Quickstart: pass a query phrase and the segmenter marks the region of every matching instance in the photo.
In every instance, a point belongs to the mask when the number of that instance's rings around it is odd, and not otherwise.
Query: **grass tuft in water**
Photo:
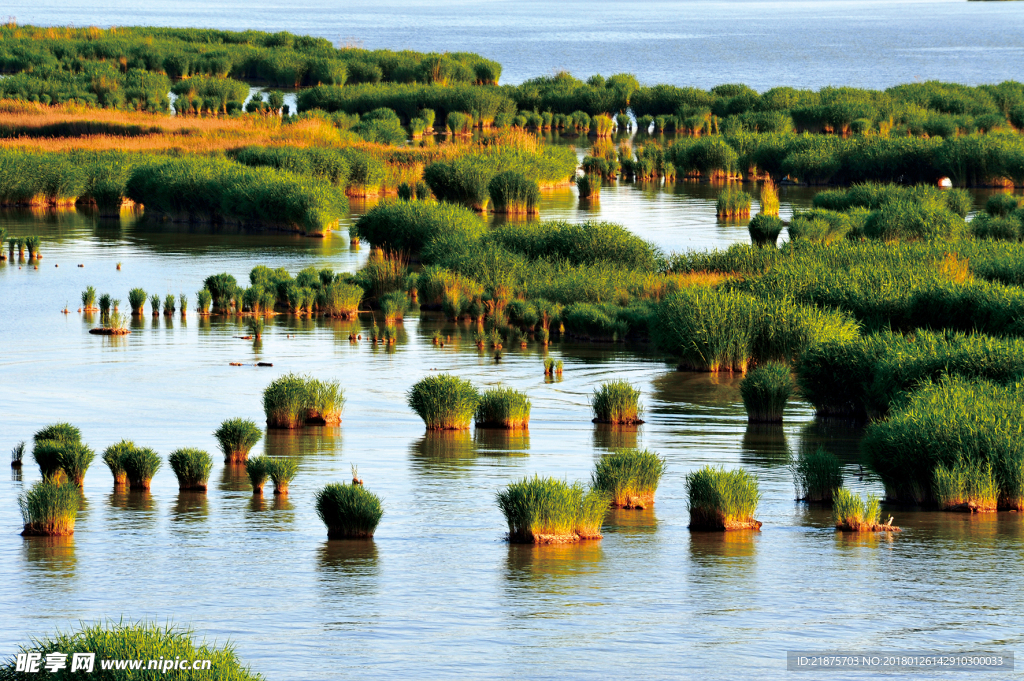
[[[195,448],[180,448],[170,454],[168,461],[177,478],[180,490],[206,490],[211,469],[213,464],[212,459],[206,451]]]
[[[168,316],[173,314],[175,311],[176,297],[172,294],[167,293],[164,298],[163,309],[163,313]]]
[[[318,515],[327,527],[329,539],[372,538],[377,527],[384,513],[382,501],[378,496],[368,491],[360,484],[331,483],[317,492],[315,498],[315,504]]]
[[[580,540],[601,538],[600,530],[609,500],[604,492],[593,489],[586,489],[578,482],[571,484],[551,477],[543,478],[536,476],[511,483],[497,494],[497,503],[505,518],[509,529],[508,540],[517,543],[566,543]]]
[[[225,457],[225,463],[241,464],[245,462],[251,449],[263,438],[262,430],[254,421],[240,418],[232,418],[224,421],[213,434],[217,440]]]
[[[475,423],[477,427],[485,427],[511,429],[528,429],[531,406],[530,400],[524,393],[505,387],[500,387],[487,390],[480,397],[475,416]]]
[[[263,396],[263,404],[268,427],[275,428],[299,428],[304,422],[308,412],[306,381],[300,376],[293,374],[288,374],[273,381],[265,390]]]
[[[153,316],[158,315],[160,311],[161,303],[159,295],[154,293],[150,298],[150,303],[152,311]]]
[[[23,441],[12,447],[11,458],[11,464],[12,468],[21,468],[23,463],[25,448],[27,444]]]
[[[708,465],[685,476],[691,529],[700,530],[760,529],[761,523],[753,517],[760,499],[757,480],[753,475],[741,470],[727,471],[720,467],[713,467]]]
[[[563,375],[563,364],[562,360],[557,360],[550,358],[544,358],[544,372],[546,376]]]
[[[785,406],[794,388],[794,383],[789,365],[782,362],[768,362],[758,366],[747,374],[739,385],[742,399],[750,423],[782,423]]]
[[[45,440],[53,440],[63,442],[81,442],[81,433],[79,429],[71,424],[66,422],[59,422],[45,427],[36,432],[33,436],[34,442],[39,442]]]
[[[748,217],[750,214],[750,210],[752,198],[749,194],[741,190],[732,188],[728,188],[719,193],[716,205],[716,210],[718,218],[729,218]]]
[[[937,464],[933,472],[932,492],[941,510],[950,511],[977,512],[996,512],[999,498],[999,486],[991,463],[958,458],[950,467],[941,463]]]
[[[245,461],[246,472],[249,478],[253,491],[253,495],[262,495],[264,487],[268,474],[269,457],[262,455],[250,458]]]
[[[642,424],[643,407],[640,401],[640,390],[634,387],[625,380],[613,380],[605,383],[595,390],[591,402],[595,423],[604,423],[629,425]]]
[[[265,325],[265,320],[261,317],[255,316],[246,318],[245,325],[247,335],[251,336],[254,341],[261,341]]]
[[[137,287],[129,290],[128,298],[132,315],[138,316],[143,313],[143,308],[147,299],[147,295],[144,289]],[[155,296],[156,305],[154,310],[159,313],[159,297]]]
[[[95,455],[92,450],[80,442],[69,442],[58,440],[43,440],[35,443],[33,450],[33,456],[40,469],[41,474],[44,479],[60,480],[68,479],[78,487],[82,486],[85,474]]]
[[[760,190],[760,214],[767,216],[778,216],[780,207],[777,188],[774,182],[769,178],[762,183]]]
[[[72,482],[43,479],[19,496],[18,501],[24,524],[23,536],[64,536],[73,534],[77,512],[81,501],[80,489]]]
[[[456,430],[469,428],[475,414],[480,398],[476,389],[470,382],[449,374],[439,374],[426,377],[415,384],[408,394],[408,404],[424,421],[428,430]]]
[[[102,459],[109,469],[113,477],[113,481],[115,488],[124,487],[127,483],[127,474],[124,467],[124,458],[127,453],[135,449],[134,441],[123,440],[113,445],[108,446],[103,452]]]
[[[775,247],[779,236],[784,226],[782,221],[779,217],[763,213],[759,213],[752,218],[748,226],[748,231],[751,239],[751,243],[757,246],[766,246]]]
[[[833,516],[835,524],[837,530],[861,532],[870,531],[899,531],[899,528],[891,524],[892,518],[884,525],[880,524],[880,501],[877,496],[869,494],[866,501],[856,494],[845,488],[841,488],[836,491],[833,501]]]
[[[807,449],[801,450],[796,461],[791,465],[797,490],[797,499],[809,502],[832,502],[835,493],[843,484],[843,475],[841,466],[838,460],[834,455],[820,447],[814,450]]]
[[[122,462],[128,481],[130,489],[134,491],[139,490],[144,491],[150,489],[152,479],[162,464],[162,460],[153,449],[133,447],[122,456]]]
[[[305,423],[315,425],[336,426],[340,424],[345,401],[343,391],[338,380],[326,381],[315,379],[306,379],[306,393],[307,407]]]
[[[96,310],[96,291],[93,286],[89,286],[82,292],[81,297],[83,311],[91,311]]]
[[[277,457],[268,459],[266,465],[266,472],[274,484],[274,495],[287,495],[290,481],[294,478],[298,470],[298,464],[294,459],[288,458]]]
[[[592,476],[592,486],[610,495],[612,505],[617,507],[643,509],[653,505],[655,493],[665,469],[665,460],[649,450],[631,449],[622,449],[603,456],[597,463],[595,471]]]

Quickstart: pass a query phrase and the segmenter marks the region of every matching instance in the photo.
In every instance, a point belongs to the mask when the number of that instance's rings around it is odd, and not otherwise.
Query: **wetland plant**
[[[751,239],[751,243],[757,246],[769,246],[774,248],[777,244],[778,238],[784,226],[782,221],[777,215],[770,215],[763,212],[754,216],[751,220],[748,226],[748,231]]]
[[[81,433],[78,428],[67,422],[59,422],[47,426],[36,432],[33,436],[34,442],[38,443],[47,440],[51,440],[63,442],[74,442],[76,443],[81,441]]]
[[[403,291],[393,291],[381,297],[379,304],[381,312],[384,316],[385,324],[392,324],[397,320],[402,320],[409,306],[409,299],[407,293]]]
[[[30,260],[39,257],[39,248],[41,241],[40,237],[36,235],[25,237],[24,242]]]
[[[551,477],[541,478],[536,475],[532,478],[526,478],[511,483],[497,494],[497,503],[505,518],[508,526],[508,540],[515,543],[534,543],[538,544],[575,542],[584,539],[601,539],[600,530],[608,504],[608,495],[598,490],[585,488],[578,482],[571,484]]]
[[[158,316],[160,312],[160,307],[161,303],[160,298],[158,294],[153,294],[150,299],[150,302],[153,316]]]
[[[109,469],[113,477],[113,482],[115,489],[124,487],[127,483],[127,474],[124,467],[124,458],[127,453],[136,448],[133,441],[123,440],[115,444],[109,446],[103,451],[102,459]]]
[[[57,466],[62,470],[69,480],[79,488],[83,486],[84,477],[95,456],[94,451],[79,441],[79,443],[60,443],[57,455]]]
[[[128,482],[130,490],[135,491],[139,490],[144,491],[149,490],[152,479],[162,464],[161,458],[153,449],[133,447],[124,453],[121,460]]]
[[[640,417],[644,409],[640,401],[640,390],[634,387],[626,381],[622,379],[606,382],[594,391],[591,404],[594,415],[593,422],[624,425],[636,425],[644,423]]]
[[[491,178],[488,184],[488,191],[493,209],[495,213],[522,215],[539,213],[540,190],[537,182],[518,172],[509,170],[498,174]]]
[[[733,188],[727,188],[719,193],[716,204],[716,210],[718,218],[732,218],[749,217],[752,198],[749,194],[742,190]]]
[[[315,502],[317,513],[328,529],[328,539],[372,538],[384,513],[381,498],[370,492],[361,484],[330,483],[316,493]]]
[[[343,391],[338,380],[326,381],[315,379],[306,379],[306,394],[307,406],[305,418],[305,424],[312,425],[335,426],[340,425],[345,401]]]
[[[408,404],[424,421],[428,430],[457,430],[469,428],[475,414],[480,397],[475,387],[468,381],[449,374],[439,374],[426,377],[416,383],[408,393]]]
[[[209,315],[213,299],[212,293],[206,287],[197,292],[196,296],[197,300],[197,312],[201,315]]]
[[[23,441],[12,447],[11,458],[11,467],[18,469],[22,468],[26,443]]]
[[[308,407],[306,380],[296,374],[288,374],[273,381],[265,390],[263,396],[263,404],[268,427],[292,429],[301,427],[307,417]]]
[[[187,294],[180,293],[178,298],[179,302],[179,306],[182,318],[186,316],[188,300]]]
[[[267,459],[265,466],[266,475],[268,475],[274,484],[274,495],[287,495],[289,483],[295,476],[298,470],[298,465],[296,461],[290,458],[277,457]]]
[[[81,297],[83,311],[88,312],[94,311],[97,309],[96,304],[96,291],[93,286],[89,286],[82,292]]]
[[[18,501],[24,524],[23,536],[67,536],[73,534],[78,509],[81,502],[81,494],[79,488],[71,482],[45,479],[38,482],[19,496]]]
[[[741,470],[728,471],[708,465],[686,475],[686,485],[691,529],[718,531],[740,529],[760,529],[761,525],[754,517],[760,498],[757,480],[753,475]]]
[[[760,190],[760,214],[767,216],[778,216],[780,207],[778,193],[775,183],[769,178],[762,183]]]
[[[544,358],[544,372],[545,376],[561,376],[563,373],[563,364],[562,360],[557,360],[550,358]]]
[[[781,423],[783,419],[783,411],[794,387],[794,383],[789,365],[782,362],[766,362],[751,370],[740,382],[740,392],[750,423]]]
[[[175,311],[176,297],[172,294],[166,294],[164,299],[163,310],[164,314],[168,316],[172,315]]]
[[[112,300],[110,294],[105,293],[100,296],[99,301],[99,309],[102,317],[106,317],[109,313],[111,308],[111,304]]]
[[[245,323],[246,333],[256,342],[261,341],[265,325],[264,318],[256,316],[246,318]]]
[[[607,493],[610,497],[612,506],[626,508],[643,509],[653,505],[655,493],[666,466],[665,460],[649,450],[623,449],[605,455],[597,462],[595,471],[592,476],[592,487]]]
[[[131,309],[132,315],[137,316],[143,314],[143,308],[147,298],[145,290],[139,287],[130,289],[128,298]],[[159,297],[154,295],[154,303],[155,301],[154,311],[159,313]]]
[[[227,419],[213,433],[220,445],[220,451],[224,453],[224,464],[244,464],[249,457],[249,453],[263,436],[263,432],[255,422],[248,419]]]
[[[206,451],[195,448],[180,448],[170,454],[168,461],[177,478],[180,490],[206,490],[210,472],[213,464],[212,459]]]
[[[262,455],[250,458],[245,461],[246,472],[248,476],[253,490],[253,494],[258,496],[263,494],[263,490],[268,474],[269,457]]]
[[[499,387],[487,390],[480,395],[475,416],[475,425],[479,428],[500,428],[512,430],[525,429],[529,427],[531,404],[527,396],[523,393],[507,387]]]
[[[792,467],[797,493],[798,500],[810,502],[831,502],[836,492],[843,484],[843,475],[840,463],[834,455],[819,446],[816,450],[802,449]]]
[[[599,200],[600,196],[600,178],[596,176],[587,175],[577,176],[575,181],[578,191],[580,199],[594,201]]]
[[[991,464],[987,462],[973,461],[959,458],[951,465],[937,464],[933,472],[932,491],[935,499],[942,510],[968,512],[996,512],[999,499],[999,486]]]
[[[891,516],[886,524],[880,524],[880,502],[877,496],[869,494],[866,501],[856,494],[845,488],[840,488],[836,491],[833,501],[833,516],[836,528],[840,531],[865,532],[884,531],[900,531],[900,528],[893,525]]]

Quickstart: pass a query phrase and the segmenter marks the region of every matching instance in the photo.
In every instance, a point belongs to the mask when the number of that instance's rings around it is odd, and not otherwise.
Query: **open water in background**
[[[211,433],[225,417],[261,420],[261,391],[274,378],[290,370],[343,381],[348,399],[341,428],[269,433],[253,452],[296,458],[300,468],[287,500],[252,501],[245,477],[216,461],[208,494],[180,493],[166,463],[148,495],[112,494],[109,473],[99,460],[90,469],[75,535],[67,539],[22,539],[16,497],[39,476],[29,456],[22,475],[2,474],[0,497],[0,657],[12,654],[19,642],[86,620],[146,617],[191,625],[210,639],[234,641],[241,657],[271,680],[359,678],[780,678],[788,650],[1023,650],[1024,525],[1016,513],[975,517],[887,508],[907,531],[892,538],[836,535],[827,510],[796,504],[789,464],[798,448],[825,445],[843,460],[848,486],[862,493],[883,491],[858,465],[858,426],[815,420],[807,403],[792,401],[782,428],[748,428],[734,377],[679,372],[643,347],[553,342],[547,354],[566,362],[562,381],[544,381],[539,347],[507,350],[500,364],[471,344],[472,328],[412,312],[392,352],[347,337],[372,323],[275,317],[259,348],[244,340],[236,320],[143,316],[124,339],[88,335],[97,320],[74,312],[87,284],[123,300],[134,285],[156,293],[194,293],[208,274],[227,271],[244,283],[253,265],[358,269],[368,252],[348,247],[348,217],[327,239],[96,219],[88,214],[4,211],[0,223],[17,236],[39,234],[43,240],[39,270],[18,261],[0,264],[0,452],[56,419],[73,421],[96,451],[125,437],[166,454],[182,445],[217,450]],[[193,25],[306,32],[374,48],[475,51],[503,62],[505,83],[566,68],[579,75],[632,71],[648,83],[822,86],[828,84],[879,87],[929,77],[971,83],[1019,79],[1024,37],[1024,4],[947,2],[409,3],[86,3],[77,1],[6,4],[19,23]],[[603,541],[567,547],[510,547],[493,494],[508,481],[535,473],[587,480],[597,457],[615,447],[639,445],[660,452],[670,463],[652,511],[609,513]],[[614,220],[669,251],[747,241],[745,224],[714,219],[715,186],[690,183],[663,186],[624,184],[605,186],[598,209],[580,207],[573,189],[544,193],[541,218]],[[455,372],[483,388],[501,383],[526,391],[534,404],[529,435],[428,435],[403,400],[413,382],[435,370]],[[687,531],[684,475],[704,463],[745,468],[761,479],[763,532],[708,535]],[[385,501],[386,512],[374,542],[329,542],[311,503],[318,486],[350,478],[350,463]],[[625,376],[642,389],[648,422],[637,430],[611,431],[590,424],[589,395],[602,381]],[[810,204],[814,189],[782,187],[782,215]],[[455,341],[443,349],[429,343],[438,328]],[[229,362],[272,361],[273,368],[231,367]],[[911,678],[963,678],[963,673],[928,672]],[[970,674],[970,679],[1005,679],[1005,674]],[[368,206],[353,201],[353,219]]]

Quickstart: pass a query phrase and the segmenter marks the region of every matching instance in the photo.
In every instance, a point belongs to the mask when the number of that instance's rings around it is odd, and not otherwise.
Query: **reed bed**
[[[592,487],[609,495],[612,506],[630,509],[643,509],[651,507],[654,503],[655,492],[666,468],[665,460],[656,454],[647,450],[633,449],[622,449],[603,456],[597,463],[595,471],[592,475]]]
[[[126,474],[130,491],[146,491],[150,489],[152,479],[161,466],[163,461],[153,449],[133,447],[125,452],[121,458],[121,462]]]
[[[161,302],[160,298],[158,294],[153,294],[150,299],[150,303],[153,316],[157,316],[160,312]]]
[[[749,217],[751,208],[752,197],[744,191],[732,188],[728,188],[719,193],[716,204],[716,213],[719,218],[734,218]]]
[[[81,493],[79,487],[69,481],[58,481],[45,479],[36,483],[17,498],[24,525],[23,536],[68,536],[73,534],[77,514],[81,501]]]
[[[843,475],[841,466],[837,458],[823,448],[819,447],[813,450],[802,449],[792,467],[797,493],[798,500],[810,502],[828,503],[832,501],[835,494],[843,485]]]
[[[510,430],[528,429],[531,405],[530,401],[524,393],[510,388],[499,387],[487,390],[480,395],[475,415],[475,425],[479,428],[500,428]]]
[[[168,675],[183,679],[217,678],[223,681],[260,681],[263,677],[242,664],[230,644],[221,646],[197,640],[193,630],[168,624],[162,625],[145,621],[136,622],[121,620],[88,625],[83,623],[76,629],[34,639],[30,644],[21,646],[18,652],[22,654],[38,654],[44,662],[52,652],[66,656],[67,668],[52,675],[56,678],[73,676],[71,660],[78,654],[95,655],[97,677],[114,681],[120,681]],[[98,660],[144,660],[158,661],[163,665],[154,671],[111,670],[100,672]],[[174,667],[178,660],[210,661],[210,667],[202,671],[175,671]],[[30,678],[28,673],[16,671],[16,663],[13,657],[0,668],[0,677],[7,679]]]
[[[197,305],[196,311],[201,315],[206,315],[210,314],[211,306],[213,302],[213,296],[210,290],[206,288],[203,288],[196,293]]]
[[[268,475],[274,484],[274,494],[280,496],[287,496],[290,483],[297,473],[298,469],[298,464],[296,460],[289,458],[275,457],[266,459],[264,466],[267,477]]]
[[[147,298],[147,294],[144,289],[136,287],[129,290],[128,298],[132,313],[134,316],[138,316],[142,315],[144,306]],[[159,312],[159,297],[157,297],[156,311]]]
[[[782,362],[768,362],[759,365],[748,373],[740,383],[740,391],[749,422],[756,423],[782,423],[783,413],[794,387],[790,366]]]
[[[136,449],[134,442],[126,440],[122,440],[119,442],[109,446],[104,450],[102,457],[104,464],[106,464],[112,475],[115,490],[122,488],[128,484],[127,472],[124,466],[124,458],[127,453]]]
[[[720,531],[725,530],[748,529],[759,530],[762,523],[754,519],[760,496],[757,480],[753,475],[741,470],[727,471],[720,467],[705,466],[688,474],[686,480],[691,529]]]
[[[381,498],[365,489],[362,484],[351,484],[333,483],[327,485],[316,493],[315,502],[318,515],[327,527],[329,539],[372,538],[384,512]]]
[[[563,373],[563,364],[562,360],[557,360],[550,358],[545,358],[544,363],[544,372],[546,376],[561,376]]]
[[[306,405],[307,409],[305,419],[306,425],[314,425],[335,426],[340,425],[345,399],[339,381],[312,379],[306,378]]]
[[[180,448],[170,454],[168,461],[177,478],[180,490],[206,490],[209,477],[213,464],[212,459],[206,451],[195,448]]]
[[[578,482],[571,484],[552,478],[542,478],[535,476],[511,483],[497,494],[497,503],[508,524],[508,538],[510,542],[542,544],[577,542],[582,539],[601,539],[600,530],[609,501],[606,493],[593,489],[586,489]]]
[[[622,425],[637,425],[642,423],[643,406],[640,401],[640,391],[624,380],[607,381],[594,391],[591,401],[591,405],[594,416],[593,422]]]
[[[956,511],[973,513],[997,511],[1000,497],[1000,487],[991,463],[967,460],[961,457],[948,466],[941,463],[937,464],[933,471],[932,492],[940,509],[946,511]]]
[[[654,333],[656,341],[663,349],[678,356],[680,368],[698,371],[722,372],[735,371],[744,372],[750,357],[750,345],[755,331],[754,317],[757,304],[754,298],[738,293],[728,292],[702,287],[679,290],[665,299],[658,308]]]
[[[760,189],[760,214],[768,216],[778,216],[780,207],[777,186],[770,177],[762,182]]]
[[[514,171],[507,171],[498,174],[491,178],[487,187],[494,213],[514,215],[524,215],[539,214],[540,190],[536,181],[527,178],[521,173]]]
[[[470,382],[449,374],[440,374],[426,377],[417,382],[408,393],[407,400],[410,407],[424,420],[427,430],[460,430],[469,428],[476,412],[480,399],[479,393]]]
[[[270,458],[264,455],[260,455],[246,459],[245,464],[245,469],[255,496],[262,495],[264,486],[268,475],[268,470],[270,466]]]
[[[838,488],[833,501],[833,516],[837,531],[854,532],[898,532],[902,528],[892,525],[891,515],[886,524],[880,524],[880,501],[877,496],[869,494],[866,501],[856,494],[844,488]]]

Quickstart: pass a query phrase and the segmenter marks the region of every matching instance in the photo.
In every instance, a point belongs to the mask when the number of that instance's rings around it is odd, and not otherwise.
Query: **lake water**
[[[225,417],[261,418],[261,391],[274,377],[292,371],[342,380],[348,399],[341,428],[268,433],[254,451],[296,458],[300,469],[287,500],[252,501],[246,477],[216,462],[208,494],[180,493],[168,465],[157,474],[151,495],[112,493],[109,473],[98,460],[85,478],[85,498],[73,539],[21,538],[16,496],[39,476],[32,463],[0,483],[0,652],[10,654],[19,642],[83,620],[148,618],[192,625],[210,639],[234,641],[242,658],[270,679],[405,678],[594,678],[642,674],[646,678],[775,678],[784,672],[787,649],[1008,650],[1021,643],[1020,564],[1024,527],[1015,513],[981,517],[889,509],[906,531],[892,538],[836,535],[827,510],[795,503],[789,460],[797,449],[824,444],[842,458],[849,486],[862,493],[883,491],[876,479],[859,471],[856,425],[816,422],[808,405],[794,400],[782,428],[747,427],[735,377],[678,372],[641,346],[553,343],[547,354],[566,362],[562,381],[544,381],[541,349],[507,350],[500,364],[472,344],[470,326],[449,324],[429,313],[407,317],[393,352],[347,338],[371,322],[312,321],[279,314],[259,347],[241,339],[237,321],[142,317],[124,339],[88,335],[96,320],[76,313],[79,293],[89,284],[126,302],[128,288],[141,286],[151,293],[195,293],[206,275],[227,270],[242,282],[256,263],[297,271],[309,264],[354,272],[368,252],[350,249],[345,228],[325,239],[229,233],[206,228],[101,220],[73,211],[63,213],[1,213],[0,223],[16,235],[36,233],[44,238],[39,269],[16,261],[0,265],[2,447],[11,447],[48,422],[70,419],[96,451],[126,437],[164,454],[186,445],[217,451],[212,432]],[[586,481],[599,454],[623,446],[651,447],[670,465],[652,510],[609,512],[602,541],[559,547],[510,546],[493,495],[509,481],[536,473]],[[745,227],[716,221],[712,187],[681,182],[664,190],[627,184],[605,188],[597,214],[579,210],[573,191],[545,193],[541,217],[616,219],[668,250],[745,241]],[[455,372],[483,388],[501,383],[526,391],[534,404],[529,436],[479,432],[428,436],[403,395],[419,377],[435,371]],[[744,468],[760,478],[762,532],[713,535],[688,532],[684,475],[704,463]],[[353,463],[369,488],[384,497],[386,513],[373,542],[329,541],[313,507],[313,493],[325,482],[348,480]],[[609,430],[590,423],[589,396],[602,381],[624,376],[642,389],[648,423],[634,430]],[[783,214],[810,203],[812,189],[783,188]],[[442,350],[429,342],[437,328],[454,339]],[[273,368],[229,365],[270,361]]]
[[[883,88],[899,83],[933,79],[975,84],[1022,78],[1019,65],[1024,54],[1024,4],[1013,2],[846,0],[688,0],[641,2],[614,0],[567,0],[563,2],[457,0],[441,3],[418,0],[278,0],[255,4],[241,0],[149,0],[145,2],[110,0],[9,0],[2,10],[22,24],[97,26],[123,25],[197,26],[233,30],[254,29],[323,36],[338,45],[351,44],[371,49],[475,52],[503,63],[502,83],[513,83],[566,69],[579,76],[632,72],[643,82],[709,87],[723,83],[743,82],[760,91],[779,85],[816,88],[831,85]]]

